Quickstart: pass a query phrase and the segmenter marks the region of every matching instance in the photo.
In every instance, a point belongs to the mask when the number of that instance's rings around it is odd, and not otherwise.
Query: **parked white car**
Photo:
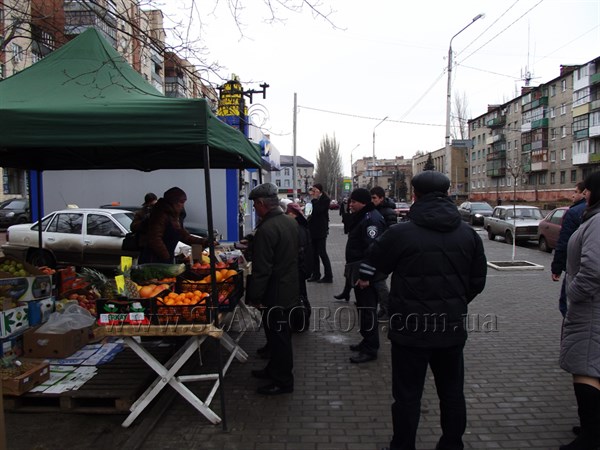
[[[496,206],[493,211],[492,216],[484,218],[484,229],[487,231],[489,240],[494,240],[496,236],[502,236],[508,244],[512,244],[513,240],[520,242],[536,239],[540,222],[544,217],[540,209],[534,206],[520,205],[507,205],[505,206]]]
[[[123,238],[130,230],[130,225],[134,216],[133,212],[116,209],[94,209],[77,208],[55,211],[42,219],[42,251],[39,250],[39,223],[13,225],[7,229],[7,242],[1,247],[4,254],[38,266],[45,265],[52,267],[59,265],[70,265],[103,268],[115,268],[119,266],[121,255],[137,257],[136,252],[125,252],[121,250]],[[176,250],[176,254],[190,255],[191,247],[180,242]]]

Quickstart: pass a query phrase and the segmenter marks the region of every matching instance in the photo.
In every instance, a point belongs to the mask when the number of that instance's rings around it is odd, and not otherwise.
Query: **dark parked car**
[[[486,217],[492,216],[493,209],[488,203],[484,202],[468,202],[468,201],[461,204],[458,208],[459,212],[461,216],[462,220],[466,221],[473,225],[483,225],[485,216]]]
[[[0,204],[0,228],[4,228],[16,224],[31,222],[30,213],[29,200],[25,198],[16,198],[5,201]]]
[[[567,207],[559,207],[548,213],[544,219],[540,222],[538,230],[538,246],[540,250],[547,252],[551,252],[556,246],[562,225],[562,222],[565,214],[569,208]]]

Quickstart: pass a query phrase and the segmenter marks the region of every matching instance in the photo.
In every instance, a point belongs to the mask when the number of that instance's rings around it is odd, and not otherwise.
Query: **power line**
[[[356,118],[361,119],[372,120],[376,120],[380,121],[382,119],[375,117],[367,116],[363,116],[355,114],[346,113],[328,110],[317,108],[305,106],[297,105],[298,108],[320,112],[337,115]],[[400,120],[392,119],[386,119],[386,122],[391,122],[404,124],[424,126],[444,126],[446,125],[436,124],[404,121]]]

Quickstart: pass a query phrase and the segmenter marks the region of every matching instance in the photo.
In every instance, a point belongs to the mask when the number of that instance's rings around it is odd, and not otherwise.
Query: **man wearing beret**
[[[361,262],[366,258],[368,248],[384,231],[386,227],[384,218],[377,210],[371,200],[370,192],[366,189],[359,188],[352,191],[350,196],[349,207],[352,213],[350,217],[348,239],[345,251],[346,266],[345,275],[352,287],[356,283]],[[360,333],[363,340],[358,344],[350,346],[350,350],[358,353],[349,360],[356,364],[368,362],[376,359],[379,346],[379,328],[377,316],[377,292],[374,285],[370,284],[359,289],[354,289],[358,311]]]
[[[471,227],[462,221],[456,206],[447,195],[450,183],[448,177],[437,171],[425,171],[412,178],[415,201],[409,211],[410,221],[393,226],[371,246],[367,261],[361,268],[358,286],[367,287],[372,283],[372,275],[376,270],[387,274],[392,273],[389,301],[390,315],[388,338],[392,341],[392,392],[394,400],[392,407],[393,437],[389,447],[394,450],[414,450],[420,411],[420,404],[428,365],[432,370],[440,403],[441,436],[436,446],[437,450],[457,450],[465,448],[462,439],[466,426],[466,405],[463,391],[464,377],[463,349],[467,338],[464,322],[467,312],[467,305],[484,289],[487,269],[482,240]]]
[[[252,371],[252,376],[260,379],[271,380],[269,384],[258,388],[257,393],[265,395],[275,395],[293,392],[294,379],[292,371],[293,367],[293,358],[290,327],[288,317],[290,310],[299,303],[298,257],[299,250],[297,222],[291,217],[286,215],[279,206],[279,200],[277,196],[278,187],[271,183],[264,183],[254,188],[249,195],[249,199],[253,200],[256,213],[261,219],[256,228],[252,242],[252,281],[247,286],[246,299],[249,304],[261,307],[263,314],[263,321],[270,358],[268,364],[264,369]]]

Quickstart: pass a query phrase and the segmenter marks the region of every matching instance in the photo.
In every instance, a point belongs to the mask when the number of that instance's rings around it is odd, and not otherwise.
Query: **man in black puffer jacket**
[[[416,202],[410,207],[409,222],[404,222],[390,228],[370,247],[368,259],[361,267],[357,289],[368,286],[376,270],[387,274],[392,273],[390,296],[390,326],[388,336],[392,343],[393,438],[390,449],[414,449],[420,413],[420,404],[428,364],[434,376],[440,402],[442,435],[436,448],[442,450],[465,448],[462,439],[466,426],[466,405],[463,391],[464,377],[463,350],[468,335],[464,325],[468,304],[484,289],[487,270],[486,260],[481,239],[473,229],[462,221],[455,204],[448,197],[449,180],[443,173],[426,170],[412,178]]]

